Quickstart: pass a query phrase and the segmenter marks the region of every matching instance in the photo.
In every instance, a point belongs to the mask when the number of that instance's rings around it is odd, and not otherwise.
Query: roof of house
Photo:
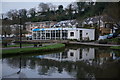
[[[64,20],[66,21],[61,21],[54,25],[53,27],[71,27],[69,26],[73,27],[76,27],[77,26],[79,22],[76,20]]]
[[[56,24],[56,21],[45,21],[41,22],[27,22],[24,24],[39,24],[44,23],[55,22]]]
[[[114,23],[114,20],[110,17],[106,15],[102,16],[96,16],[87,18],[83,20],[84,25],[85,24],[89,24],[91,20],[92,23],[98,23],[99,20],[101,20],[101,21],[110,23],[110,22]]]
[[[39,31],[52,30],[93,30],[95,29],[91,29],[79,28],[37,28],[32,30],[33,31]]]

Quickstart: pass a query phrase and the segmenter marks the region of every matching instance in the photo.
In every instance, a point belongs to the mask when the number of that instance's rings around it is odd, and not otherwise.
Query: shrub
[[[107,44],[107,40],[99,40],[99,44]]]
[[[111,39],[107,39],[108,43],[113,44],[120,44],[120,39],[118,38],[113,38]]]
[[[6,39],[7,40],[2,40],[2,45],[3,47],[7,47],[8,44],[10,44],[12,40]]]
[[[113,39],[109,39],[99,40],[98,43],[101,44],[120,44],[120,39],[118,38],[111,38]]]
[[[109,48],[115,49],[119,49],[120,51],[120,46],[113,46]]]
[[[79,41],[76,39],[70,39],[70,41]]]

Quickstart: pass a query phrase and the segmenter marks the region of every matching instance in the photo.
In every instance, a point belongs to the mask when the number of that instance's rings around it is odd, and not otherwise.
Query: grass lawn
[[[109,47],[112,49],[120,49],[120,46],[112,46],[114,47]]]
[[[2,50],[2,54],[4,55],[5,54],[16,54],[23,53],[34,52],[41,51],[41,52],[54,50],[65,47],[65,44],[62,44],[58,43],[60,44],[55,44],[42,47],[38,47],[26,48],[18,48],[14,49]]]

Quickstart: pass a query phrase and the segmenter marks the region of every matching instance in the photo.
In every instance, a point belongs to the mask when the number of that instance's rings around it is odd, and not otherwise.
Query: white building
[[[32,39],[35,40],[61,40],[59,39],[65,40],[69,39],[84,40],[94,40],[95,38],[95,30],[94,29],[90,29],[78,28],[36,28],[38,29],[33,29],[32,32],[32,36],[33,34]]]

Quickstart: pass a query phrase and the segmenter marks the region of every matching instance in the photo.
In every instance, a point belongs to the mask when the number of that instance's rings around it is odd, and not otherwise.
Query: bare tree
[[[53,3],[48,3],[48,5],[50,9],[50,10],[55,11],[57,7],[58,6],[51,4]]]
[[[31,8],[28,12],[28,13],[31,17],[35,17],[36,11],[36,9],[35,8]]]
[[[120,19],[120,2],[111,2],[113,3],[109,3],[109,4],[105,9],[103,13],[109,15],[116,23],[119,29],[120,27],[120,23],[119,25]]]
[[[6,38],[7,35],[11,35],[12,34],[12,30],[10,26],[11,25],[2,25],[2,36],[3,34]]]
[[[5,35],[5,38],[7,34],[8,35],[12,34],[12,30],[10,26],[11,22],[11,20],[7,19],[3,19],[2,22],[2,35]]]
[[[15,9],[16,10],[12,10],[8,11],[6,15],[13,20],[14,20],[19,17],[17,16],[19,15],[17,10]]]
[[[45,12],[49,9],[49,5],[45,3],[40,3],[38,7],[41,12]]]
[[[13,25],[14,31],[13,29],[13,34],[17,36],[19,35],[19,29],[20,31],[19,26],[20,25]]]
[[[27,18],[27,10],[25,9],[21,9],[18,11],[20,16],[23,18]]]

